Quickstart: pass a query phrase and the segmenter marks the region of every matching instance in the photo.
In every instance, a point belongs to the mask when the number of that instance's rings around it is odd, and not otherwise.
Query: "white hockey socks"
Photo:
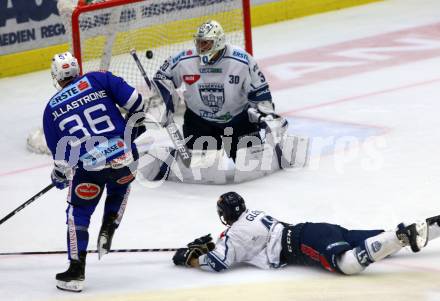
[[[344,253],[337,260],[337,266],[341,272],[347,275],[353,275],[362,272],[370,263],[378,261],[400,250],[404,245],[398,238],[395,231],[387,231],[365,240],[364,246],[355,248]]]
[[[374,262],[381,260],[386,257],[400,250],[405,246],[398,238],[395,231],[387,231],[377,235],[369,238],[365,240],[365,248],[368,254],[369,259]]]

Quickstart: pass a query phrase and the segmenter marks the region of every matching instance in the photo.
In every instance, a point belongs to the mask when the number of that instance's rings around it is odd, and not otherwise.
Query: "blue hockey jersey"
[[[122,79],[109,72],[91,72],[76,78],[50,99],[44,111],[43,122],[44,132],[47,144],[55,160],[63,160],[68,162],[70,166],[75,166],[79,160],[94,165],[103,161],[107,162],[125,153],[127,149],[135,149],[135,145],[130,141],[124,141],[124,132],[126,123],[117,106],[123,107],[131,114],[143,111],[144,101],[139,93]]]

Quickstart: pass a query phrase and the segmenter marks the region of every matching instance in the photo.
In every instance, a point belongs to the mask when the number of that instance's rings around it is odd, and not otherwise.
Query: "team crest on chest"
[[[200,98],[201,98],[203,103],[211,109],[214,114],[222,110],[225,98],[224,93],[224,85],[221,83],[208,83],[206,84],[200,84],[199,87]]]
[[[198,81],[200,79],[200,75],[198,74],[194,74],[196,75],[185,75],[184,74],[183,79],[187,84],[191,85]]]

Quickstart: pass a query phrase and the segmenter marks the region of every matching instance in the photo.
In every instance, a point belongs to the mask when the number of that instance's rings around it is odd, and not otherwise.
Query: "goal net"
[[[108,70],[117,75],[122,77],[133,86],[140,87],[145,85],[144,81],[130,54],[130,49],[136,49],[149,77],[153,76],[165,59],[185,49],[194,48],[193,37],[199,25],[210,19],[215,19],[223,25],[226,33],[228,42],[242,47],[251,52],[251,43],[249,17],[249,0],[109,0],[86,5],[79,4],[73,12],[71,20],[72,32],[72,47],[75,55],[80,63],[82,72],[101,70]],[[153,53],[153,57],[149,60],[145,54],[149,50]]]

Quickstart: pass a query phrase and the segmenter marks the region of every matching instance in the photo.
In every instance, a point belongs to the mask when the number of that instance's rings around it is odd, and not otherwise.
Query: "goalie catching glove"
[[[274,106],[271,101],[259,101],[256,105],[251,107],[247,110],[249,119],[249,121],[253,123],[257,123],[260,127],[273,135],[278,139],[282,137],[286,131],[288,126],[288,121],[283,117],[275,113]]]
[[[276,121],[279,125],[286,128],[288,123],[286,119],[279,115],[275,113],[274,104],[270,101],[259,101],[255,106],[251,106],[247,111],[249,120],[252,123],[256,123],[262,125],[269,122]]]
[[[191,267],[191,260],[196,259],[202,255],[214,250],[215,246],[215,242],[212,242],[212,238],[210,234],[203,236],[196,239],[194,241],[187,244],[187,248],[181,248],[177,250],[173,257],[173,261],[175,265],[179,265],[184,266]]]

